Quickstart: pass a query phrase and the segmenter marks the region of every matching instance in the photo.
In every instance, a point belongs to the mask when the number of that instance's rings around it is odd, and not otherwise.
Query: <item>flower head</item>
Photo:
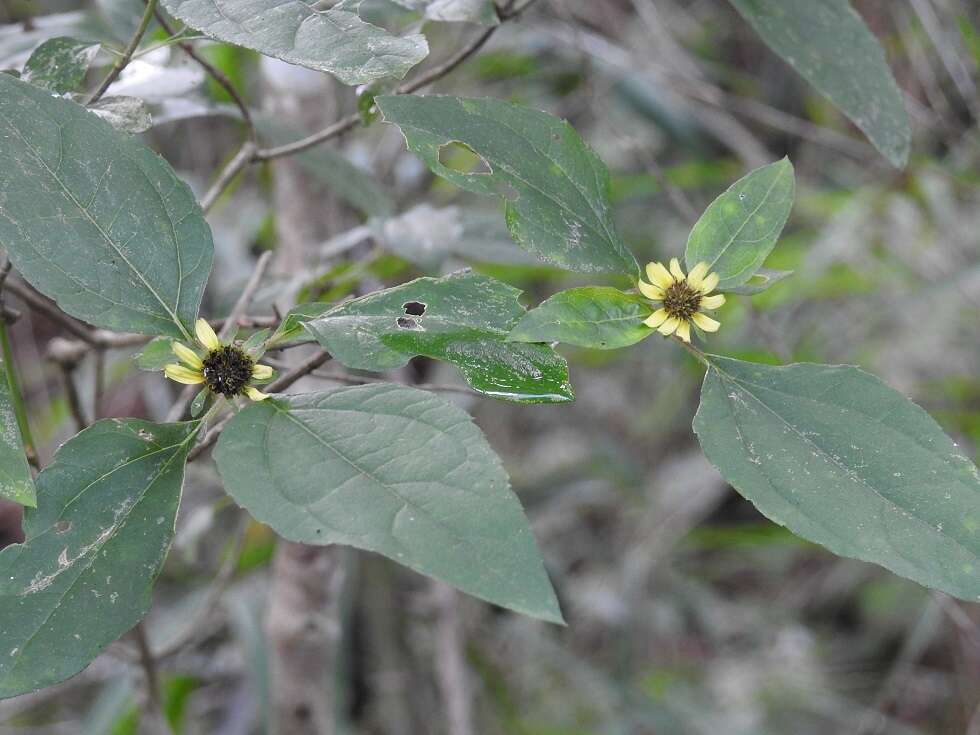
[[[252,357],[236,344],[223,344],[205,319],[198,319],[195,326],[197,342],[206,354],[202,357],[198,350],[177,341],[173,341],[172,350],[181,363],[167,364],[164,369],[166,377],[177,382],[190,385],[203,384],[212,392],[230,398],[246,394],[252,401],[260,401],[269,397],[251,385],[253,381],[267,380],[273,376],[272,367],[256,364]]]
[[[686,342],[690,342],[691,324],[695,325],[706,332],[716,332],[720,326],[719,322],[706,315],[703,311],[717,309],[725,303],[725,296],[720,294],[710,295],[719,282],[719,275],[708,272],[708,265],[701,261],[685,276],[677,258],[672,258],[669,269],[657,261],[646,265],[646,274],[650,283],[640,280],[637,287],[645,297],[662,305],[643,322],[648,326],[657,330],[665,336],[675,334]]]

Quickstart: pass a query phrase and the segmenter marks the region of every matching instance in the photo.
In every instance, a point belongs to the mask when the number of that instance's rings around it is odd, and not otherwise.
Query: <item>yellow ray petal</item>
[[[677,281],[681,281],[685,280],[685,276],[683,271],[680,266],[678,258],[672,258],[670,262],[670,272]]]
[[[705,276],[708,274],[708,264],[702,261],[696,264],[689,273],[687,279],[688,285],[695,289],[699,289]]]
[[[644,324],[649,327],[655,329],[661,325],[665,321],[666,321],[669,315],[665,309],[661,308],[653,312],[650,317],[644,320]]]
[[[648,299],[659,301],[663,299],[664,295],[664,291],[658,286],[649,284],[641,280],[638,283],[638,289]]]
[[[657,329],[662,335],[667,336],[673,334],[681,322],[677,317],[670,317],[662,323]]]
[[[681,338],[685,342],[690,343],[690,323],[686,320],[681,320],[676,330],[676,335]]]
[[[220,341],[212,328],[205,319],[198,319],[195,325],[195,332],[198,340],[203,347],[209,351],[214,351],[220,349],[221,345]]]
[[[663,289],[667,288],[674,283],[674,278],[663,264],[658,262],[652,262],[647,264],[646,269],[647,276],[651,283]]]
[[[711,293],[718,284],[720,279],[717,273],[711,273],[705,277],[700,286],[700,290],[704,295]]]
[[[722,294],[717,294],[703,297],[700,303],[700,308],[712,310],[720,308],[726,301],[726,297]]]
[[[180,342],[174,341],[172,344],[172,350],[175,356],[188,367],[199,372],[203,367],[203,362],[197,353],[193,350]]]
[[[264,365],[255,365],[252,372],[252,378],[256,380],[266,380],[272,377],[274,372],[272,367]]]
[[[270,397],[269,395],[264,393],[253,387],[250,386],[245,389],[246,396],[253,401],[258,402],[263,401]]]
[[[720,327],[720,322],[702,313],[697,313],[692,316],[693,322],[701,329],[706,332],[717,332]]]
[[[167,378],[183,384],[192,385],[200,384],[204,382],[204,377],[201,372],[178,364],[169,364],[164,367],[164,372]]]

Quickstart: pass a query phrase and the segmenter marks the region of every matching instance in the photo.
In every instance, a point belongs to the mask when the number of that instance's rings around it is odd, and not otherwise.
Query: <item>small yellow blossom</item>
[[[231,398],[246,394],[252,401],[262,401],[269,397],[252,385],[252,381],[264,381],[273,377],[273,369],[265,365],[259,365],[243,350],[235,344],[223,344],[206,320],[198,319],[194,327],[198,345],[205,353],[203,357],[197,349],[176,341],[172,345],[173,352],[180,362],[166,365],[164,369],[166,377],[179,383],[191,385],[203,384],[212,392]]]
[[[685,342],[690,342],[691,324],[695,325],[706,332],[716,332],[720,326],[719,322],[706,315],[704,311],[720,308],[725,302],[725,296],[720,294],[710,295],[720,282],[717,274],[708,272],[708,265],[701,261],[685,276],[678,259],[672,258],[669,269],[657,261],[646,265],[646,274],[650,282],[638,281],[638,290],[647,298],[662,304],[643,323],[666,336],[675,334]]]

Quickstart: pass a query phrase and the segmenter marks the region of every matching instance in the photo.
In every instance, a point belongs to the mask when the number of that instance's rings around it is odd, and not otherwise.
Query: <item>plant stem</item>
[[[12,349],[5,320],[0,319],[0,351],[2,351],[2,360],[6,367],[6,377],[10,391],[15,416],[28,460],[33,466],[38,467],[38,457],[33,437],[31,432],[26,409],[16,372]]]
[[[706,367],[710,367],[710,363],[705,354],[699,349],[679,338],[675,335],[673,338],[690,353],[701,363]]]
[[[110,85],[114,82],[129,63],[137,49],[153,18],[158,0],[148,0],[139,24],[132,38],[121,56],[114,64],[110,71],[99,86],[87,100],[86,105],[90,105],[96,102],[103,96]]]

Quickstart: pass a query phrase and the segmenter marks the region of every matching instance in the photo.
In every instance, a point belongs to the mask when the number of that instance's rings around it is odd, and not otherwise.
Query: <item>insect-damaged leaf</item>
[[[136,140],[117,131],[81,106],[6,75],[0,75],[0,238],[19,272],[36,288],[57,301],[64,311],[97,326],[123,331],[184,337],[195,319],[211,265],[213,248],[210,231],[191,192],[164,160]]]
[[[723,291],[746,283],[754,276],[773,249],[792,209],[795,187],[794,169],[789,160],[785,158],[779,161],[757,169],[740,179],[710,204],[691,231],[686,248],[685,259],[689,269],[699,262],[707,263],[710,271],[717,273],[720,279],[718,289]]]
[[[30,468],[28,464],[12,398],[12,390],[4,360],[0,356],[0,497],[19,504],[33,507],[36,503],[36,493]]]
[[[335,359],[351,369],[377,370],[396,369],[418,355],[449,362],[457,366],[473,389],[494,397],[521,402],[552,403],[573,400],[566,361],[546,345],[506,342],[509,333],[526,312],[517,301],[520,291],[495,279],[468,271],[461,271],[442,278],[422,278],[341,304],[303,323],[304,328],[328,350]]]
[[[39,507],[25,513],[26,542],[0,550],[0,640],[5,645],[0,660],[0,697],[10,697],[62,681],[80,671],[106,646],[138,622],[148,609],[152,583],[161,567],[172,540],[186,457],[195,423],[161,425],[129,419],[100,421],[68,441],[38,478]]]
[[[254,516],[288,539],[308,544],[342,544],[380,553],[419,572],[447,582],[472,595],[528,615],[556,622],[563,619],[525,516],[497,457],[465,411],[428,392],[387,384],[374,384],[315,394],[275,397],[249,407],[233,418],[222,434],[214,454],[227,491]]]
[[[398,96],[381,96],[375,99],[387,122],[397,124],[407,140],[409,149],[419,154],[434,173],[471,192],[505,197],[508,227],[517,243],[540,259],[571,271],[618,273],[635,280],[638,271],[635,258],[617,234],[608,194],[609,178],[605,165],[568,123],[543,112],[493,99],[469,99],[445,96]],[[483,160],[489,172],[469,173],[452,169],[440,160],[442,148],[460,142]]]
[[[838,554],[875,563],[926,586],[974,601],[980,597],[980,479],[976,469],[926,412],[875,377],[855,367],[802,364],[776,367],[711,356],[694,427],[707,457],[727,481],[770,519]]]
[[[638,296],[607,287],[583,287],[566,290],[553,296],[525,315],[510,334],[508,339],[525,342],[558,342],[599,349],[615,349],[635,344],[652,334],[653,330],[643,324],[643,320],[650,315],[652,310],[645,300]]]
[[[75,91],[83,82],[90,66],[102,45],[69,37],[56,37],[43,42],[32,53],[25,65],[22,76],[24,80],[59,94]]]
[[[364,84],[383,77],[401,78],[428,55],[427,41],[420,33],[405,37],[394,36],[384,29],[361,20],[357,12],[362,0],[343,0],[326,9],[304,0],[162,0],[168,12],[208,36],[295,64],[330,73],[347,85]]]
[[[847,0],[730,0],[736,9],[753,27],[765,43],[838,108],[863,131],[878,150],[896,167],[903,167],[908,159],[911,136],[910,126],[902,95],[888,66],[883,49]]]

